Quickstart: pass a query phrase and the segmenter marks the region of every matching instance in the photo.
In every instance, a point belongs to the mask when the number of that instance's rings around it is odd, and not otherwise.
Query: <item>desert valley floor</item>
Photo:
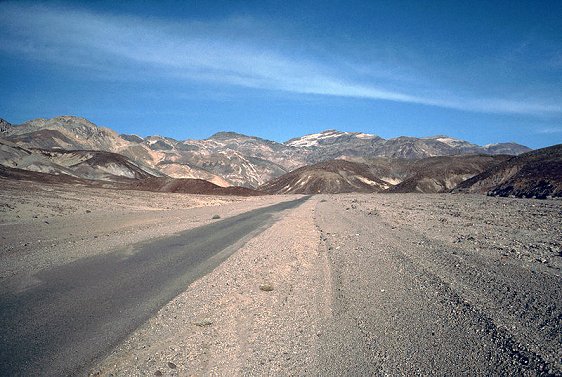
[[[17,308],[6,306],[47,284],[50,271],[69,268],[83,261],[119,253],[120,260],[134,259],[140,245],[159,240],[166,242],[180,232],[233,223],[267,212],[269,207],[284,202],[258,226],[236,242],[236,248],[212,269],[185,286],[171,301],[147,310],[151,316],[102,347],[94,349],[87,363],[68,353],[77,350],[60,349],[34,353],[14,364],[8,341],[16,323],[0,336],[0,374],[50,374],[117,375],[453,375],[562,375],[562,200],[512,199],[460,194],[364,194],[263,196],[246,198],[97,189],[68,185],[44,185],[20,181],[0,180],[0,319],[12,318]],[[115,323],[128,322],[125,314],[114,318]],[[159,280],[167,280],[167,271],[160,271]],[[155,250],[163,259],[167,250]],[[101,327],[91,332],[109,331]]]

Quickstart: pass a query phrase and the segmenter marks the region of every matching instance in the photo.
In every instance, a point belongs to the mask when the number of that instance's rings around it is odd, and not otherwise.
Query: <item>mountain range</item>
[[[119,154],[128,160],[115,161],[111,175],[116,176],[131,177],[132,170],[139,169],[153,176],[202,179],[223,187],[234,186],[257,188],[274,179],[301,167],[335,159],[358,161],[380,157],[411,160],[439,156],[454,156],[474,154],[501,154],[516,155],[527,152],[530,148],[514,143],[504,143],[482,146],[445,136],[438,136],[421,138],[405,137],[386,139],[370,134],[330,130],[293,139],[281,143],[231,132],[221,132],[203,140],[178,140],[161,136],[143,136],[120,134],[108,128],[98,126],[83,118],[72,116],[61,116],[50,119],[38,118],[16,126],[0,119],[0,138],[4,139],[0,163],[7,166],[42,172],[76,173],[77,167],[72,159],[82,159],[79,163],[91,165],[90,155],[96,151],[98,160],[102,158],[100,152]],[[16,147],[25,149],[34,155],[34,161],[18,162],[22,152],[14,152]],[[57,151],[56,156],[36,150]],[[397,183],[402,179],[394,177],[390,183]],[[72,161],[64,164],[63,159]],[[70,159],[69,151],[74,151]]]
[[[41,181],[51,183],[62,182],[120,189],[229,195],[304,194],[352,192],[424,193],[463,192],[503,196],[546,198],[562,196],[562,144],[534,151],[517,143],[502,143],[482,146],[442,135],[422,138],[404,137],[386,139],[370,134],[329,130],[292,139],[281,143],[231,132],[219,132],[206,139],[179,141],[169,137],[120,134],[108,128],[98,126],[83,118],[71,116],[62,116],[50,119],[35,119],[16,126],[0,118],[0,178]]]

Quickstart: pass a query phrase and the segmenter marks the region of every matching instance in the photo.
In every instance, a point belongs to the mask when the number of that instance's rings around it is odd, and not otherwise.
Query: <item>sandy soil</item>
[[[43,185],[31,182],[0,180],[0,280],[19,274],[32,274],[41,269],[70,262],[77,259],[111,251],[119,247],[170,234],[209,223],[214,215],[226,218],[252,209],[295,198],[287,196],[240,197],[226,196],[212,196],[89,188],[71,185]]]

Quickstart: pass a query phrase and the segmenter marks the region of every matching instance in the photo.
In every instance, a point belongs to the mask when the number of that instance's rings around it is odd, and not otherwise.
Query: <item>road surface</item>
[[[139,244],[109,254],[85,259],[38,273],[29,281],[0,285],[0,376],[48,375],[53,376],[72,375],[85,372],[92,362],[101,357],[169,301],[183,291],[190,283],[209,272],[229,256],[246,240],[272,224],[277,213],[301,205],[308,197],[303,198],[258,209],[168,237]]]

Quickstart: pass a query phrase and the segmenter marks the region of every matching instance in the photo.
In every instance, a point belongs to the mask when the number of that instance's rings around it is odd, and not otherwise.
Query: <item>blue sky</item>
[[[229,130],[279,141],[327,129],[373,133],[383,137],[449,135],[481,144],[512,140],[535,148],[562,142],[562,2],[472,1],[392,1],[328,1],[306,2],[277,1],[109,2],[0,2],[0,116],[15,124],[38,117],[78,115],[121,132],[143,135],[158,134],[179,139],[208,137],[217,131]]]

